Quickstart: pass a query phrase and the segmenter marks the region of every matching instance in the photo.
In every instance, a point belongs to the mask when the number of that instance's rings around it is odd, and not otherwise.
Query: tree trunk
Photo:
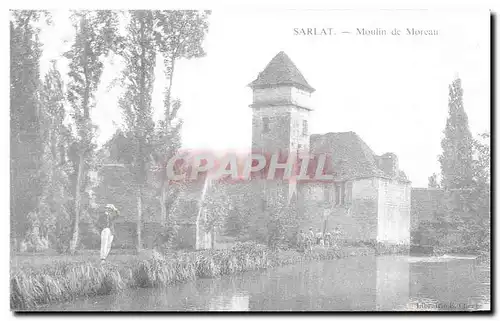
[[[139,193],[137,197],[137,252],[140,252],[142,249],[142,239],[141,235],[142,223],[142,199],[141,190],[139,187]]]
[[[216,233],[215,228],[212,228],[211,231],[211,249],[215,249],[215,243]]]
[[[82,152],[79,162],[77,178],[75,190],[74,217],[74,226],[72,238],[70,244],[70,248],[69,246],[70,253],[75,253],[78,244],[79,232],[79,220],[80,216],[81,196],[81,186],[84,167],[84,157]]]
[[[167,222],[167,208],[166,204],[167,196],[166,184],[162,182],[160,199],[161,213],[161,224],[164,228],[166,226]]]

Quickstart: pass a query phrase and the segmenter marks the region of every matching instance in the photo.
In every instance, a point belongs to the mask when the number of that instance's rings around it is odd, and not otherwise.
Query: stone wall
[[[303,184],[301,191],[302,195],[301,202],[301,212],[303,216],[301,227],[304,231],[312,227],[316,233],[318,227],[322,231],[326,224],[327,230],[332,230],[337,227],[343,231],[343,238],[349,241],[372,241],[376,240],[377,234],[377,186],[376,179],[364,179],[351,181],[352,185],[352,201],[346,204],[336,206],[332,197],[334,190],[333,184],[316,183]]]
[[[254,108],[252,123],[252,149],[255,151],[262,151],[271,152],[288,149],[290,145],[290,120],[291,116],[289,112],[285,112],[279,111],[275,108]],[[269,130],[264,133],[264,118],[267,118],[269,122]]]
[[[317,229],[323,230],[325,222],[325,210],[331,207],[331,204],[326,201],[325,196],[325,188],[332,188],[328,184],[317,182],[312,182],[310,183],[302,183],[298,185],[299,195],[298,208],[300,215],[300,228],[304,231],[310,230],[308,228],[312,228],[316,234]]]
[[[383,179],[378,179],[379,190],[378,205],[378,225],[377,242],[401,243],[410,244],[410,217],[411,187],[409,183],[394,181],[396,180]]]
[[[259,88],[255,88],[253,91],[253,104],[257,106],[260,105],[272,104],[273,105],[286,105],[293,104],[301,106],[311,110],[311,93],[295,87],[289,86],[275,86],[277,87]]]
[[[289,147],[291,151],[301,151],[306,154],[309,150],[310,138],[310,133],[311,127],[309,123],[309,110],[304,109],[300,108],[293,108],[290,113],[291,117],[291,126],[290,147]],[[304,129],[304,121],[308,122],[307,123],[307,128]],[[306,132],[303,131],[306,129]]]
[[[309,151],[310,131],[310,125],[308,122],[306,131],[304,134],[304,121],[309,121],[309,110],[291,105],[264,107],[253,107],[252,130],[252,150],[263,150],[268,152],[272,152],[280,150],[284,150],[295,151],[300,149],[305,152]],[[269,131],[264,133],[264,118],[269,119]]]
[[[292,86],[275,86],[277,87],[261,88],[255,88],[253,91],[253,104],[264,104],[268,103],[279,104],[287,104],[291,102],[292,90]]]
[[[352,234],[355,240],[366,241],[375,241],[377,236],[377,201],[378,193],[376,181],[376,178],[364,179],[353,181],[352,194],[352,203],[348,209],[347,215],[353,219],[355,223],[355,225],[351,227]]]
[[[344,238],[351,241],[374,241],[394,243],[410,243],[410,209],[411,189],[409,183],[405,183],[377,178],[369,178],[350,181],[352,185],[352,200],[346,204],[336,205],[331,197],[335,189],[331,184],[317,183],[306,184],[301,188],[303,221],[301,225],[302,230],[311,227],[315,230],[324,228],[325,224],[328,230],[338,227],[344,232]],[[345,186],[349,186],[348,181]]]
[[[439,189],[419,188],[413,188],[411,195],[411,221],[412,230],[416,230],[420,224],[420,222],[428,221],[429,222],[437,222],[438,216],[443,215],[444,211],[444,199],[445,195],[444,190]]]
[[[292,103],[310,109],[312,109],[311,98],[311,93],[295,87],[292,87],[291,92],[291,99]]]

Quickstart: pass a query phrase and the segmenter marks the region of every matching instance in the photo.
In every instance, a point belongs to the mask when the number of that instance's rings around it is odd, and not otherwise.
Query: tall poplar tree
[[[441,173],[442,179],[441,186],[445,189],[457,189],[470,188],[473,182],[473,139],[469,128],[467,115],[464,109],[463,100],[463,91],[460,78],[456,78],[449,88],[449,102],[448,100],[449,114],[444,132],[445,136],[441,143],[443,152],[439,159],[441,166]]]
[[[167,83],[164,94],[164,117],[159,123],[155,143],[155,162],[161,165],[158,176],[160,187],[160,195],[161,221],[162,225],[166,225],[168,219],[167,204],[173,202],[169,199],[168,182],[165,165],[181,146],[181,140],[180,133],[183,121],[178,117],[178,112],[181,107],[181,101],[177,99],[172,99],[171,95],[175,71],[176,63],[181,59],[199,58],[205,55],[202,45],[208,30],[208,23],[209,11],[180,10],[164,10],[154,12],[157,28],[155,35],[157,46],[163,58]]]
[[[76,180],[74,188],[73,225],[73,233],[70,245],[70,251],[74,252],[78,244],[79,234],[79,228],[82,194],[85,188],[84,184],[90,163],[90,158],[95,148],[93,141],[95,127],[91,119],[91,110],[95,105],[95,94],[98,88],[104,67],[102,59],[114,46],[115,35],[117,34],[118,19],[114,12],[106,10],[98,11],[79,11],[74,13],[72,17],[76,31],[75,41],[70,50],[65,53],[65,57],[70,60],[69,66],[70,70],[69,74],[70,80],[68,87],[68,100],[72,109],[72,116],[76,126],[77,136],[77,141],[74,145],[76,156],[77,167]]]
[[[37,211],[40,196],[42,191],[41,184],[41,159],[43,152],[41,137],[41,118],[39,102],[40,73],[39,64],[41,53],[41,45],[38,38],[40,30],[34,26],[45,12],[30,10],[16,10],[11,12],[10,35],[10,124],[11,131],[10,144],[10,177],[11,191],[10,195],[11,209],[11,239],[22,239],[27,231],[28,221],[28,216]]]
[[[155,19],[152,11],[138,10],[129,12],[129,22],[127,26],[127,31],[120,54],[124,58],[125,66],[121,81],[125,92],[119,101],[119,106],[122,110],[125,120],[125,134],[132,144],[132,163],[129,167],[134,176],[134,183],[136,187],[137,213],[137,251],[142,250],[142,239],[141,235],[143,202],[144,191],[148,180],[148,167],[150,163],[152,152],[154,129],[154,123],[152,117],[152,94],[155,76],[154,71],[156,63],[156,51],[154,37]]]
[[[69,221],[69,215],[67,205],[70,198],[69,181],[68,173],[70,172],[66,162],[66,152],[68,145],[67,139],[65,135],[69,129],[64,125],[65,113],[65,96],[61,74],[57,70],[55,61],[53,61],[51,69],[47,73],[41,90],[40,99],[41,110],[43,114],[42,133],[44,150],[42,167],[43,171],[43,190],[39,206],[40,215],[37,219],[39,224],[38,235],[33,235],[34,239],[41,243],[45,248],[49,246],[49,236],[52,244],[60,248],[60,239],[62,235],[57,235],[56,230],[60,224],[67,225]]]
[[[469,129],[467,114],[464,109],[463,98],[463,90],[461,84],[461,80],[457,77],[450,86],[449,93],[449,114],[444,132],[445,136],[441,143],[443,152],[439,159],[441,166],[441,186],[446,192],[444,197],[446,205],[445,215],[439,217],[443,227],[441,232],[445,235],[453,231],[460,233],[462,245],[476,250],[482,247],[488,237],[489,199],[489,185],[482,183],[486,181],[483,177],[487,177],[489,170],[487,166],[487,161],[489,157],[486,146],[481,144],[474,140]]]

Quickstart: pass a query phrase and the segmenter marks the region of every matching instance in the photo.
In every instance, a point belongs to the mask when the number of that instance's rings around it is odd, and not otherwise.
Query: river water
[[[341,259],[332,261],[314,262],[287,266],[270,270],[249,272],[215,279],[202,279],[161,289],[147,289],[129,290],[113,295],[82,299],[66,303],[47,306],[41,310],[102,311],[299,311],[364,311],[423,310],[448,311],[484,309],[483,300],[485,295],[489,296],[489,287],[480,279],[481,269],[472,257],[451,257],[366,256]]]

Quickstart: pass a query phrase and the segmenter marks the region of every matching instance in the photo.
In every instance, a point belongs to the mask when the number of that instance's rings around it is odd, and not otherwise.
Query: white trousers
[[[101,246],[100,255],[101,259],[106,259],[110,251],[113,239],[114,236],[112,234],[110,228],[106,228],[102,230],[101,235]]]

